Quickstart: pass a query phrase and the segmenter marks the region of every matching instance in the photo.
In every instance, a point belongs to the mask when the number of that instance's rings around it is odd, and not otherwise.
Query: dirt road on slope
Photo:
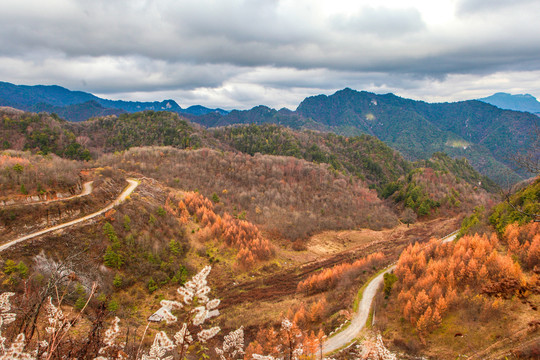
[[[68,227],[89,220],[102,214],[117,206],[123,202],[135,189],[139,184],[138,180],[132,179],[126,179],[129,184],[124,190],[118,197],[118,198],[104,208],[93,213],[66,223],[65,223],[39,231],[32,233],[8,242],[0,246],[0,252],[5,250],[10,247],[16,244],[36,237],[54,231]],[[91,184],[89,190],[91,192]]]
[[[14,202],[4,205],[4,207],[15,206],[35,205],[46,204],[62,201],[65,201],[86,196],[92,193],[93,189],[93,181],[88,181],[83,184],[83,188],[81,193],[79,194],[67,197],[50,200],[46,200],[33,202],[32,201],[28,202]]]
[[[323,346],[323,353],[328,354],[344,346],[353,340],[358,335],[365,325],[371,308],[371,305],[378,289],[384,278],[384,274],[393,271],[396,265],[392,265],[376,277],[368,284],[364,290],[361,301],[359,305],[358,310],[355,314],[348,327],[334,336],[327,339]],[[444,243],[452,241],[456,238],[458,231],[456,231],[440,239],[441,242]]]
[[[395,265],[393,265],[380,274],[371,281],[364,290],[362,298],[359,305],[358,310],[348,327],[326,341],[323,346],[323,353],[330,353],[349,343],[353,339],[355,338],[365,325],[368,318],[372,302],[381,283],[383,282],[384,274],[392,271],[395,269]]]

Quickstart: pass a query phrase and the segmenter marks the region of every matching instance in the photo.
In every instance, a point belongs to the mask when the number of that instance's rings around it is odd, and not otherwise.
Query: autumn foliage
[[[521,265],[526,269],[540,271],[540,222],[531,222],[522,226],[517,223],[513,223],[507,226],[503,238],[506,242],[510,253],[516,256],[519,260]]]
[[[23,184],[29,195],[44,193],[48,191],[68,191],[74,187],[80,182],[79,173],[85,164],[82,163],[64,159],[52,154],[45,156],[37,155],[33,155],[27,152],[14,151],[11,150],[0,153],[0,198],[14,192],[21,195],[20,187]]]
[[[289,308],[279,328],[267,325],[260,327],[254,339],[246,349],[246,356],[243,358],[247,360],[255,359],[254,354],[271,356],[275,359],[312,359],[319,358],[323,342],[326,337],[320,326],[330,314],[325,297],[321,296],[308,303],[303,302]]]
[[[350,263],[343,263],[323,270],[311,276],[298,284],[298,291],[304,292],[310,294],[326,291],[337,286],[340,280],[347,276],[356,277],[361,272],[369,269],[373,267],[378,268],[384,262],[385,258],[382,253],[378,252]]]
[[[293,319],[293,322],[304,329],[309,328],[317,327],[322,322],[324,322],[325,316],[330,315],[327,313],[328,309],[328,305],[325,297],[323,296],[307,304],[303,302],[298,306],[294,307],[295,306],[291,307],[287,313],[287,318]]]
[[[305,331],[294,322],[284,318],[279,329],[275,329],[272,327],[260,329],[256,336],[256,340],[250,343],[246,350],[244,359],[254,359],[254,354],[269,356],[278,359],[284,355],[283,359],[312,359],[319,353],[325,336],[320,329],[318,333]]]
[[[389,228],[397,224],[396,217],[384,202],[378,199],[375,191],[368,188],[364,182],[350,176],[334,171],[326,164],[316,164],[290,157],[263,155],[258,154],[254,156],[231,152],[222,152],[208,149],[192,150],[181,150],[168,147],[148,148],[132,148],[121,153],[101,156],[99,163],[103,166],[108,166],[142,174],[162,182],[168,186],[184,191],[198,189],[201,194],[210,199],[214,193],[221,197],[223,209],[231,214],[245,212],[247,218],[261,230],[275,238],[283,238],[291,241],[304,240],[311,235],[324,230],[353,229],[358,227],[376,229]]]
[[[487,295],[511,296],[517,293],[526,283],[520,265],[514,261],[510,255],[498,252],[499,243],[495,234],[490,237],[475,235],[462,237],[457,242],[442,244],[435,240],[430,241],[427,245],[415,244],[408,247],[400,256],[395,272],[399,279],[398,286],[398,301],[404,318],[415,326],[420,335],[430,332],[439,326],[450,308],[462,306],[489,314],[500,306],[501,300],[497,297],[491,297]]]
[[[236,259],[238,265],[242,268],[252,268],[257,262],[270,259],[274,253],[273,245],[267,240],[263,238],[257,226],[245,220],[239,220],[226,213],[222,216],[215,213],[213,203],[207,198],[195,192],[190,192],[185,194],[184,199],[179,201],[177,206],[172,206],[170,197],[167,203],[166,208],[178,216],[182,222],[187,222],[189,216],[196,218],[210,237],[221,241],[228,246],[238,250]]]

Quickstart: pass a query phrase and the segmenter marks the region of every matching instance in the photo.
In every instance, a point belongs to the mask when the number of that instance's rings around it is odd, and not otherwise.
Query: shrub
[[[79,310],[82,310],[84,307],[87,301],[87,299],[86,298],[81,296],[76,301],[74,306]]]
[[[123,224],[124,228],[126,231],[130,231],[131,227],[131,221],[130,217],[126,214],[125,216],[124,214],[124,219]]]
[[[398,279],[396,275],[392,272],[390,273],[385,273],[383,277],[384,279],[384,290],[385,298],[389,298],[388,297],[390,294],[392,287],[394,284]]]
[[[28,273],[28,268],[21,260],[17,265],[14,260],[9,259],[5,261],[4,269],[4,273],[7,275],[15,274],[18,275],[23,278],[27,277]]]
[[[113,284],[116,288],[120,288],[121,287],[123,283],[123,279],[121,275],[118,272],[113,279]]]
[[[123,264],[124,264],[124,260],[122,256],[117,252],[113,250],[111,246],[108,246],[106,250],[105,254],[103,258],[106,266],[113,268],[120,269]]]
[[[157,290],[158,289],[158,285],[153,278],[150,278],[150,279],[147,284],[147,287],[150,293],[151,293]]]
[[[164,210],[162,206],[158,207],[157,211],[157,215],[161,217],[162,217],[166,215],[166,211]]]
[[[114,299],[111,299],[107,305],[107,310],[111,312],[115,312],[119,307],[119,306],[118,302]]]
[[[170,252],[174,255],[179,255],[181,250],[180,244],[175,240],[173,238],[169,243],[169,248]]]

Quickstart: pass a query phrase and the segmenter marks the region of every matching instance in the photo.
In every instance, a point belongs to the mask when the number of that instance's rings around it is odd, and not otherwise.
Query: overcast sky
[[[125,0],[0,0],[0,80],[20,84],[57,84],[73,90],[87,91],[106,98],[132,100],[159,100],[173,98],[183,107],[196,104],[212,107],[246,109],[261,104],[277,108],[286,107],[294,109],[305,96],[332,93],[345,87],[382,93],[393,92],[401,96],[429,101],[454,101],[488,96],[495,92],[528,93],[540,98],[540,1],[536,0],[356,0],[352,1],[332,0]]]

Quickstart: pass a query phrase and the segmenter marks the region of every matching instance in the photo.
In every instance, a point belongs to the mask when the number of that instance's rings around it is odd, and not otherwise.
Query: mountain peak
[[[502,109],[507,109],[512,110],[529,112],[538,114],[540,111],[540,103],[533,95],[529,94],[512,94],[503,92],[499,92],[485,98],[477,99],[480,101],[485,102],[498,107]]]
[[[169,99],[158,101],[149,102],[114,100],[104,99],[96,96],[90,93],[79,91],[72,91],[61,86],[55,85],[16,85],[6,82],[0,82],[0,106],[8,106],[29,111],[43,111],[48,112],[53,111],[63,115],[67,120],[78,121],[84,120],[74,109],[85,108],[87,111],[83,115],[87,118],[100,115],[105,108],[109,113],[136,112],[148,110],[157,111],[170,111],[182,114],[193,114],[198,115],[212,112],[216,112],[222,114],[228,113],[221,109],[209,109],[201,106],[182,109],[175,100]],[[101,106],[98,108],[88,102],[93,101]],[[97,110],[93,112],[88,111],[91,107]]]

